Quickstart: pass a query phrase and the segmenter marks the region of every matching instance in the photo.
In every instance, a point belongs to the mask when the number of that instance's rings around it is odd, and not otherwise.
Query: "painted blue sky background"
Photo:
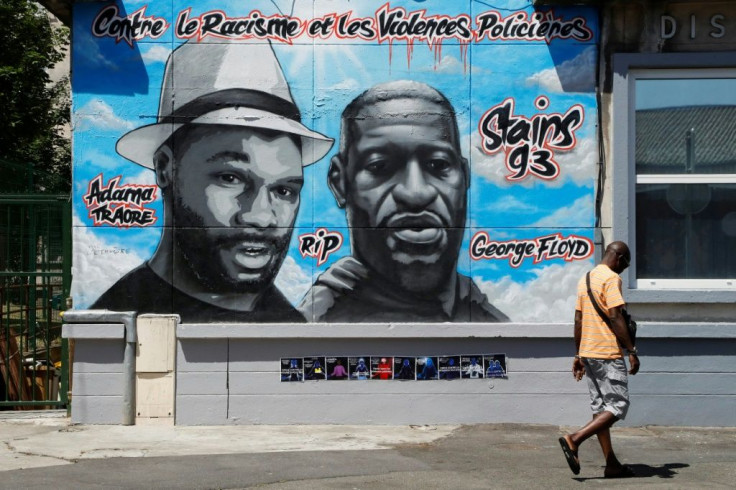
[[[587,43],[557,39],[549,42],[502,41],[471,43],[463,59],[463,47],[457,42],[444,42],[440,54],[419,42],[410,49],[405,43],[381,44],[366,41],[314,40],[304,36],[292,45],[272,43],[306,126],[338,140],[340,114],[348,102],[372,85],[389,80],[410,79],[426,82],[443,92],[453,104],[458,116],[464,154],[470,161],[472,178],[469,194],[466,240],[460,255],[459,270],[473,277],[489,294],[508,296],[504,300],[518,305],[519,296],[532,294],[554,296],[554,291],[543,284],[563,278],[576,283],[581,267],[589,267],[590,260],[574,263],[554,260],[535,265],[529,260],[516,270],[502,260],[471,261],[468,256],[468,239],[477,231],[487,231],[492,239],[536,238],[550,233],[575,234],[592,239],[594,220],[594,191],[597,159],[595,78],[598,28],[595,9],[561,8],[554,11],[556,18],[584,17],[595,38]],[[133,47],[109,38],[95,38],[89,30],[93,19],[106,3],[74,3],[73,76],[75,267],[78,277],[99,268],[103,277],[96,282],[74,282],[75,304],[84,307],[128,269],[149,257],[157,245],[161,218],[152,229],[93,228],[82,199],[90,180],[102,172],[105,180],[122,174],[124,183],[154,184],[154,173],[115,154],[115,141],[132,129],[155,122],[165,61],[172,50],[183,41],[175,37],[173,25],[162,38],[135,43]],[[538,112],[563,112],[575,104],[583,105],[585,118],[574,149],[556,154],[562,172],[552,183],[531,177],[520,183],[507,183],[503,154],[485,155],[479,148],[478,120],[488,109],[511,96],[515,98],[515,113],[530,117]],[[338,209],[326,183],[329,159],[336,151],[336,145],[324,159],[305,169],[305,186],[290,251],[276,284],[295,302],[320,272],[351,249],[343,210]],[[265,16],[281,12],[305,19],[352,11],[354,17],[371,17],[385,1],[191,1],[118,2],[122,12],[131,13],[146,5],[146,15],[164,17],[173,24],[178,13],[192,6],[192,16],[220,8],[230,16],[242,16],[258,8]],[[472,17],[493,9],[506,16],[516,11],[534,11],[527,1],[408,1],[392,1],[390,6],[452,16],[465,13]],[[346,239],[343,248],[318,269],[314,260],[301,258],[296,247],[298,234],[314,232],[319,226],[342,232]],[[534,108],[534,100],[541,95],[549,97],[550,107],[544,111]],[[93,250],[120,249],[126,253],[94,255]],[[160,218],[163,212],[160,200],[152,206]],[[568,307],[569,293],[560,297]]]

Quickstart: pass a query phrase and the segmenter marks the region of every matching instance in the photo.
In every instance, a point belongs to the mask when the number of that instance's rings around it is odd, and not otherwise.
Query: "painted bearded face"
[[[187,139],[175,145],[173,217],[175,229],[175,246],[207,289],[214,292],[257,292],[272,283],[287,252],[299,204],[303,182],[300,150],[291,138],[282,134],[271,136],[243,127],[195,126],[181,136]]]

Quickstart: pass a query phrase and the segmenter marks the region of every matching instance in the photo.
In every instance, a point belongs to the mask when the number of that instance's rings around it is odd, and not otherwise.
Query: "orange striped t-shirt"
[[[582,357],[601,359],[614,359],[622,357],[623,353],[614,334],[608,326],[601,318],[596,311],[587,292],[586,277],[582,276],[578,284],[576,310],[582,312],[582,327],[580,348],[578,354]],[[590,282],[592,292],[603,312],[607,314],[610,308],[625,304],[621,291],[621,277],[604,264],[599,264],[590,272]]]

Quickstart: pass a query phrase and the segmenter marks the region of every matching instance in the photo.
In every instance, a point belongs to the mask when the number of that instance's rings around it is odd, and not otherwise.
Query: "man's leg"
[[[606,470],[611,470],[615,471],[620,469],[622,465],[617,459],[613,451],[610,433],[610,428],[603,429],[596,434],[599,441],[606,463]],[[594,414],[594,418],[598,417],[601,414]]]
[[[593,436],[604,432],[604,440],[607,439],[608,448],[611,448],[611,455],[612,453],[609,428],[618,420],[611,412],[605,411],[594,415],[593,419],[587,424],[574,433],[570,434],[564,436],[572,450],[576,452],[581,443]],[[604,455],[606,455],[606,449],[604,449]],[[600,445],[603,447],[603,440]]]

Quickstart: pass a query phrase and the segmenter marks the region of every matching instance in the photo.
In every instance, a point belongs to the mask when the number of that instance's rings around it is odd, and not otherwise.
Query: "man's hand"
[[[640,362],[637,355],[633,353],[629,353],[629,361],[630,365],[629,374],[634,375],[639,371],[640,366]]]
[[[579,357],[575,357],[573,363],[572,370],[574,377],[576,381],[580,381],[585,373],[585,369],[584,364]],[[638,369],[638,363],[637,366]]]

